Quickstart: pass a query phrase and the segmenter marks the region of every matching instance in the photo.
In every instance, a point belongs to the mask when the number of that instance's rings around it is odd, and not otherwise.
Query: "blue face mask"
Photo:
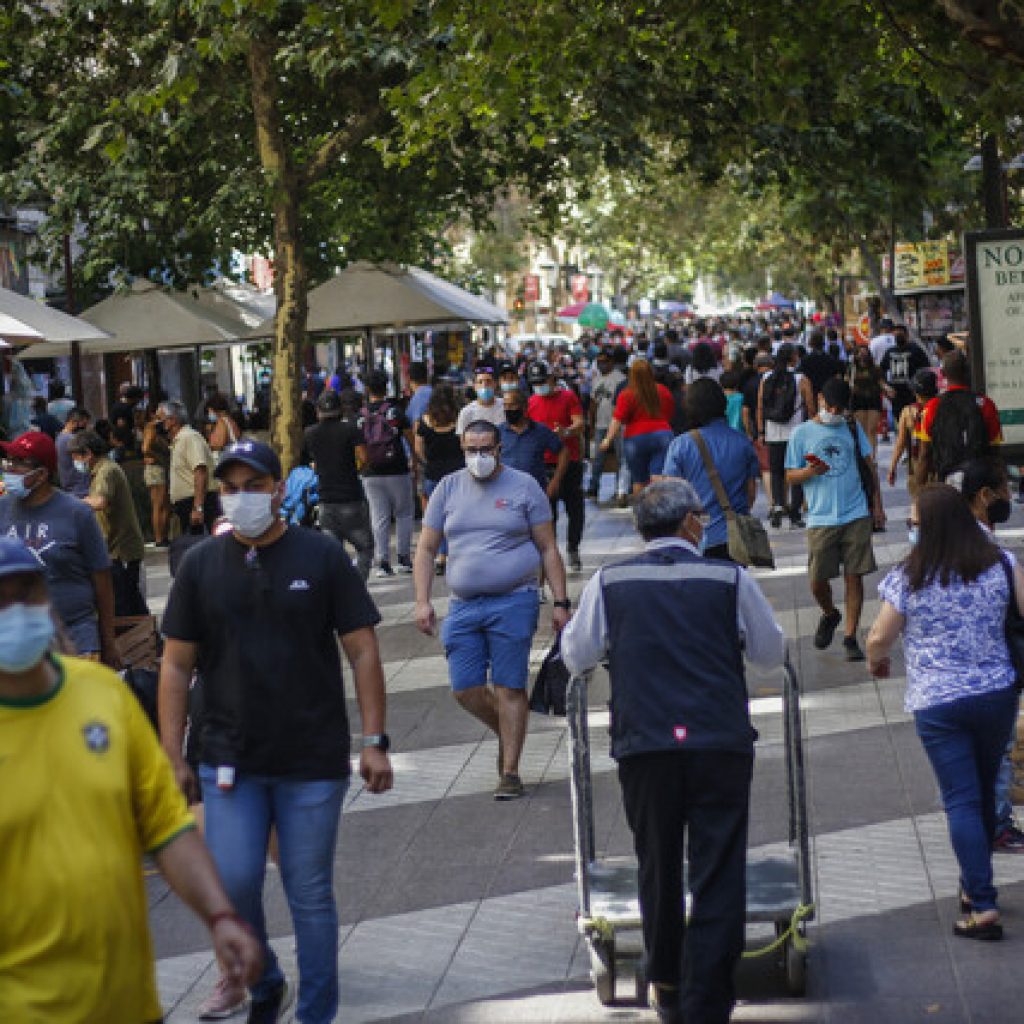
[[[913,546],[917,544],[919,540],[919,527],[911,527],[908,531],[908,540],[911,546]]]
[[[551,392],[551,384],[542,384],[534,387],[534,392],[540,396],[548,396]]]
[[[484,402],[490,402],[494,397],[494,389],[489,387],[484,387],[477,390],[477,395],[480,400]]]
[[[18,500],[22,500],[28,497],[31,492],[30,488],[26,486],[25,481],[26,477],[33,474],[21,474],[10,472],[3,472],[2,477],[5,493]]]
[[[0,611],[0,671],[13,674],[24,672],[38,664],[48,649],[54,637],[54,625],[49,605],[14,604]]]

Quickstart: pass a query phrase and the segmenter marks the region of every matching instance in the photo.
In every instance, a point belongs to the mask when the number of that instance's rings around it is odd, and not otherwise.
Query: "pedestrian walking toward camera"
[[[915,726],[938,782],[954,851],[960,870],[961,917],[952,926],[957,937],[995,941],[1004,937],[991,865],[996,822],[995,788],[999,765],[1015,722],[1018,705],[1017,677],[1006,642],[1006,617],[1009,600],[1024,608],[1024,575],[1016,564],[1004,563],[1001,552],[977,522],[967,504],[952,486],[931,483],[920,490],[911,512],[912,547],[909,556],[886,576],[878,589],[883,605],[868,637],[869,667],[874,675],[886,679],[891,673],[889,650],[902,632],[907,684],[904,708],[914,716]]]
[[[443,538],[448,542],[447,583],[452,596],[441,632],[452,689],[459,704],[498,736],[498,784],[494,795],[497,800],[514,800],[526,793],[518,769],[525,740],[529,714],[526,691],[531,643],[539,619],[538,570],[542,567],[554,594],[552,621],[556,631],[562,628],[570,615],[564,568],[556,543],[548,498],[533,477],[502,465],[499,429],[485,420],[468,425],[461,439],[467,467],[441,479],[427,505],[415,560],[416,624],[423,633],[434,635],[437,623],[430,597],[437,555]]]
[[[639,892],[646,958],[645,975],[654,986],[656,1007],[662,1021],[727,1024],[735,1001],[733,975],[744,946],[746,848],[755,731],[750,721],[743,658],[766,668],[782,664],[784,636],[755,581],[740,566],[701,558],[707,519],[700,498],[688,481],[671,479],[653,483],[639,497],[634,514],[645,552],[599,570],[585,586],[577,613],[562,634],[562,657],[569,671],[581,674],[607,658],[611,682],[611,755],[617,762],[624,806],[639,863]],[[687,921],[683,885],[684,861],[693,905]]]
[[[109,554],[96,517],[85,503],[59,490],[52,484],[56,471],[56,449],[53,441],[41,432],[31,431],[1,446],[5,494],[0,497],[0,535],[20,539],[39,555],[45,566],[50,597],[76,653],[99,660],[116,670],[121,668],[114,632],[114,595]]]
[[[0,538],[0,754],[5,792],[0,804],[0,997],[0,1020],[7,1022],[141,1022],[161,1019],[142,867],[144,854],[150,856],[168,884],[207,926],[221,970],[242,984],[259,973],[260,947],[234,911],[182,799],[153,729],[126,685],[111,670],[85,660],[52,654],[55,625],[44,563],[18,539]]]
[[[370,522],[370,512],[359,471],[366,462],[366,448],[358,426],[342,417],[343,401],[337,392],[327,389],[322,392],[317,403],[318,423],[305,429],[301,462],[305,465],[312,465],[317,473],[319,501],[319,528],[331,534],[341,543],[348,542],[355,550],[358,570],[364,581],[368,578],[373,559],[374,545]]]
[[[182,790],[194,801],[198,781],[182,755],[188,692],[194,668],[203,665],[203,729],[198,784],[202,786],[207,842],[232,901],[262,942],[265,968],[251,990],[250,1024],[273,1024],[290,997],[285,978],[267,941],[262,896],[270,829],[277,828],[281,876],[295,931],[299,968],[297,1019],[304,1024],[330,1024],[338,1014],[338,917],[331,883],[339,818],[350,775],[350,737],[338,641],[352,669],[363,729],[359,772],[371,794],[392,787],[385,719],[384,681],[375,629],[380,617],[363,583],[338,542],[324,533],[285,525],[279,514],[284,491],[280,463],[270,446],[246,439],[226,448],[216,467],[224,512],[234,532],[206,540],[185,555],[172,586],[162,627],[166,638],[160,681],[160,734]]]
[[[144,542],[129,483],[122,469],[108,457],[108,446],[94,431],[83,431],[75,436],[69,447],[75,461],[76,471],[89,473],[90,491],[83,500],[95,513],[110,554],[115,617],[149,615],[149,610],[142,596],[141,579]]]
[[[795,429],[786,449],[785,466],[790,483],[804,487],[808,505],[808,570],[811,592],[823,612],[813,642],[819,651],[828,648],[844,615],[834,605],[831,580],[842,574],[844,578],[846,619],[843,646],[847,660],[858,661],[864,658],[856,636],[863,604],[863,577],[876,569],[872,543],[873,526],[884,521],[870,443],[860,426],[847,416],[850,394],[849,384],[835,377],[824,384],[818,416]],[[871,494],[864,487],[870,480]]]
[[[387,374],[376,369],[366,376],[368,403],[360,421],[367,456],[363,476],[364,487],[369,504],[378,578],[387,578],[395,574],[390,558],[390,527],[393,518],[396,529],[397,572],[411,575],[411,541],[414,519],[413,490],[406,444],[412,451],[413,441],[408,419],[398,406],[387,398]]]

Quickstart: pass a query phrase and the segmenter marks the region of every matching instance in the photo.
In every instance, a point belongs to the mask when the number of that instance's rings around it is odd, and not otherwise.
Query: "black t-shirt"
[[[800,372],[810,380],[815,395],[819,394],[825,382],[832,378],[841,374],[843,368],[841,363],[829,354],[812,350],[805,358],[800,367]]]
[[[760,373],[755,372],[753,376],[742,386],[743,402],[743,407],[749,411],[750,421],[752,432],[756,434],[757,416],[757,406],[759,389],[763,378]]]
[[[306,429],[304,436],[303,459],[304,464],[314,462],[319,482],[319,499],[325,503],[349,503],[363,500],[364,494],[356,463],[356,447],[362,443],[361,435],[356,425],[339,418],[328,418]]]
[[[894,346],[887,350],[880,363],[879,368],[889,384],[904,396],[913,395],[911,384],[916,372],[930,366],[929,360],[923,349],[914,342],[906,346]]]
[[[464,468],[465,464],[460,438],[454,429],[449,431],[438,431],[429,426],[424,420],[419,419],[416,430],[418,435],[424,439],[426,461],[423,470],[424,478],[435,482],[452,473]]]
[[[367,431],[368,414],[381,412],[386,421],[399,436],[394,446],[394,456],[381,465],[367,465],[363,472],[365,477],[403,475],[409,473],[409,465],[402,433],[410,428],[409,420],[399,407],[386,399],[368,403],[367,414],[360,417],[359,426],[365,438]],[[368,454],[372,461],[373,453],[368,444]]]
[[[167,637],[199,645],[198,667],[204,680],[202,748],[204,762],[213,766],[230,765],[246,772],[304,779],[341,778],[349,775],[350,738],[337,636],[377,624],[381,618],[361,579],[335,538],[299,527],[290,527],[276,543],[253,550],[231,535],[215,537],[191,549],[181,563],[169,596],[161,630]]]

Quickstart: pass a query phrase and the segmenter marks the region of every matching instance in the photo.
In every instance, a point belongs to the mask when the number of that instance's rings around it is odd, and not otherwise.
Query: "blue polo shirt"
[[[732,428],[724,418],[718,418],[700,429],[712,461],[717,469],[732,509],[739,514],[749,514],[747,486],[749,480],[759,478],[760,473],[756,452],[753,445],[747,436]],[[668,451],[663,471],[664,475],[683,478],[690,482],[697,492],[710,519],[707,535],[707,546],[712,547],[727,543],[727,524],[724,513],[716,498],[697,445],[687,432],[675,437]]]
[[[548,486],[548,471],[544,461],[545,453],[558,454],[563,446],[563,442],[550,428],[531,419],[526,418],[526,430],[519,434],[504,422],[499,427],[502,448],[501,459],[503,464],[531,475],[544,489]]]

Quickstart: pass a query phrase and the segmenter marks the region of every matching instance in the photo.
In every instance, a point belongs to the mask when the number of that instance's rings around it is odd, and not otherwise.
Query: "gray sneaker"
[[[519,776],[513,773],[504,773],[501,777],[500,781],[494,792],[494,799],[500,801],[506,801],[518,799],[525,795],[525,788]]]

